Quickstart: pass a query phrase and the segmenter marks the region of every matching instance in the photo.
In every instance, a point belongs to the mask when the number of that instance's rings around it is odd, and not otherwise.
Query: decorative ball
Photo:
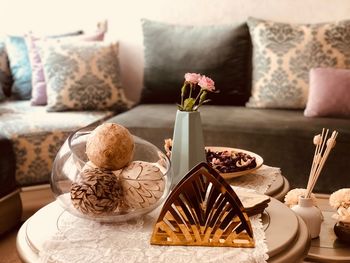
[[[72,183],[70,193],[73,206],[84,214],[91,215],[103,215],[115,211],[122,203],[122,189],[118,178],[110,171],[104,170],[97,168],[85,168],[80,174],[80,179],[76,182]]]
[[[86,145],[86,153],[89,160],[99,167],[112,170],[116,170],[120,169],[124,167],[130,163],[132,159],[134,151],[134,140],[132,136],[128,130],[124,127],[120,125],[113,123],[104,123],[95,128],[88,139]]]
[[[338,239],[342,241],[350,244],[350,224],[345,224],[341,222],[337,222],[334,226],[334,231]]]
[[[133,161],[130,165],[122,170],[119,175],[121,179],[121,182],[124,196],[124,200],[125,204],[131,208],[143,208],[151,206],[159,200],[163,194],[165,190],[165,184],[164,175],[159,167],[151,163],[140,161]]]

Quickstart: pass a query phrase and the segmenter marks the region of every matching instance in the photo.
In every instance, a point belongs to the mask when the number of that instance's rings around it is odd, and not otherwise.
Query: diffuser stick
[[[311,183],[312,173],[313,175],[315,168],[316,170],[316,160],[318,155],[318,151],[320,146],[322,142],[322,137],[324,133],[324,127],[322,130],[322,134],[319,134],[314,137],[313,142],[316,147],[315,150],[313,159],[312,164],[310,171],[307,187],[308,190],[311,185]]]
[[[309,178],[307,186],[307,197],[309,192],[311,192],[310,189],[314,180],[315,173],[319,164],[321,158],[322,150],[323,146],[324,146],[325,130],[323,127],[322,131],[321,136],[316,139],[315,139],[317,136],[314,137],[314,143],[315,145],[315,140],[317,142],[312,166],[310,172]],[[327,137],[328,131],[328,130],[327,130],[326,135]]]
[[[336,140],[338,133],[337,131],[334,131],[329,139],[327,139],[328,131],[327,129],[326,135],[322,138],[322,147],[320,151],[319,152],[316,162],[316,167],[314,167],[314,169],[311,173],[308,184],[306,197],[310,197],[314,187],[317,181],[325,163],[331,151],[335,146]],[[323,152],[323,149],[326,144],[326,148]]]

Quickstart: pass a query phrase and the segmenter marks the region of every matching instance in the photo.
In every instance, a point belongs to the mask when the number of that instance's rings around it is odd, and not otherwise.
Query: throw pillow
[[[32,70],[32,81],[31,104],[34,105],[47,105],[47,100],[46,85],[43,68],[40,56],[38,46],[42,40],[44,41],[48,38],[41,38],[34,36],[30,31],[25,37],[27,46],[29,53],[29,58]],[[92,34],[81,35],[77,36],[77,34],[69,34],[58,36],[53,36],[50,38],[55,38],[58,42],[60,39],[60,37],[74,37],[72,38],[78,41],[82,40],[91,41],[103,41],[105,32],[103,31],[99,31]],[[80,30],[79,33],[83,33]]]
[[[144,74],[144,87],[142,91],[141,103],[173,103],[180,102],[180,89],[183,83],[185,73],[190,72],[198,73],[206,75],[215,81],[215,86],[219,93],[211,96],[211,104],[242,105],[248,100],[250,94],[251,78],[251,65],[250,61],[251,51],[250,37],[247,25],[191,26],[174,25],[143,19],[142,25],[144,40],[145,63]]]
[[[14,99],[25,100],[30,99],[31,95],[31,68],[28,56],[28,52],[24,38],[19,36],[8,36],[6,39],[6,48],[10,64],[10,67],[13,79],[13,84],[11,90],[11,95]]]
[[[7,95],[5,96],[10,96],[11,92],[11,88],[12,82],[11,72],[9,66],[9,64],[7,52],[5,46],[5,38],[0,37],[0,89],[2,90],[2,94]]]
[[[308,117],[323,117],[327,116],[350,117],[350,69],[319,68],[315,68],[310,70],[310,86],[308,99],[304,115]]]
[[[26,44],[28,49],[28,54],[32,72],[32,78],[31,105],[44,105],[47,103],[46,86],[41,60],[37,46],[36,42],[38,39],[32,33],[28,33],[25,37]]]
[[[248,23],[253,45],[253,81],[252,94],[246,106],[251,107],[274,108],[291,108],[300,109],[305,108],[308,93],[309,75],[309,69],[316,67],[327,67],[350,68],[350,20],[331,23],[311,24],[297,24],[279,23],[251,18],[249,18]]]
[[[15,99],[24,100],[28,100],[31,98],[32,86],[32,70],[29,58],[27,45],[24,37],[20,36],[7,36],[5,42],[9,60],[10,64],[10,69],[12,74],[13,80],[13,84],[11,90],[11,96]],[[76,32],[72,32],[61,35],[53,36],[49,37],[59,37],[76,35],[82,33],[82,31],[78,31]]]
[[[129,108],[130,102],[127,100],[121,87],[121,81],[119,72],[118,51],[118,44],[114,43],[75,41],[62,41],[61,42],[51,41],[46,41],[41,48],[41,55],[46,81],[48,98],[47,111],[54,111],[77,110],[110,110],[121,111]]]

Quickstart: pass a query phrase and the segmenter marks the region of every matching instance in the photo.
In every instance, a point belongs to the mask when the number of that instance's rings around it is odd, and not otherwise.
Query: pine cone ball
[[[124,167],[130,163],[133,157],[134,149],[134,140],[132,136],[128,130],[124,127],[120,125],[112,123],[105,123],[95,128],[88,139],[86,145],[86,153],[89,160],[99,167],[112,170],[116,170],[120,169]]]
[[[123,192],[118,178],[110,171],[103,170],[98,168],[87,168],[80,173],[80,179],[76,182],[72,183],[70,192],[72,203],[75,208],[84,214],[91,215],[103,215],[108,214],[116,210],[122,203],[122,198]]]

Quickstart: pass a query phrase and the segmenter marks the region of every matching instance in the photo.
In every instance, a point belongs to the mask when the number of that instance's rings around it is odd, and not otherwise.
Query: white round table
[[[282,203],[272,198],[271,202],[263,215],[263,220],[266,236],[269,258],[268,262],[272,262],[276,263],[283,262],[295,262],[301,260],[306,254],[310,244],[310,237],[304,222]],[[17,238],[17,246],[18,254],[24,262],[33,263],[39,261],[39,253],[43,246],[44,242],[52,236],[58,231],[57,224],[58,219],[62,213],[68,213],[62,209],[56,201],[47,205],[41,209],[26,221],[19,230]]]

